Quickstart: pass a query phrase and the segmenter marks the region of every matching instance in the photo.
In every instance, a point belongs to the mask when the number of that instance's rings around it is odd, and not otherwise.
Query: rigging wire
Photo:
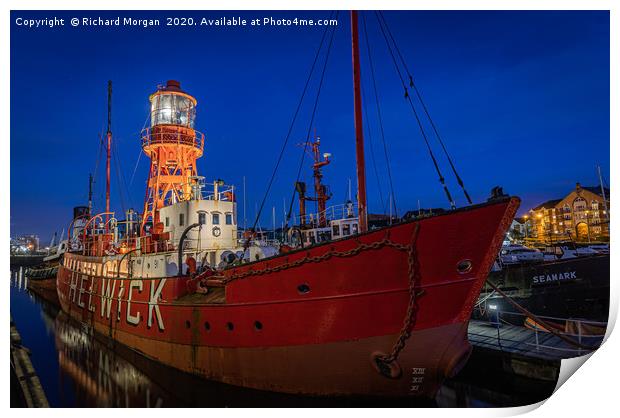
[[[99,145],[98,154],[97,158],[95,162],[95,170],[94,170],[92,182],[93,186],[97,183],[96,182],[99,166],[99,163],[101,159],[104,145],[103,142],[102,133],[99,133]],[[95,202],[95,195],[93,192],[93,196],[92,203],[93,208],[96,207]]]
[[[409,79],[409,84],[414,91],[428,119],[437,139],[441,146],[454,174],[457,181],[470,205],[473,203],[466,189],[463,181],[459,174],[434,122],[418,88],[414,81],[413,76],[406,63],[395,40],[382,12],[380,10],[378,14],[383,22],[391,40]]]
[[[117,149],[116,140],[112,143],[114,148],[112,154],[113,158],[112,159],[112,164],[114,164],[116,172],[118,191],[121,203],[121,207],[124,213],[126,212],[126,208],[121,181],[121,172],[117,154]]]
[[[394,212],[398,218],[398,213],[393,185],[390,161],[386,142],[381,110],[375,74],[374,64],[372,58],[366,22],[366,16],[362,12],[362,18],[367,52],[372,79],[379,124],[383,146],[384,154],[386,162],[388,175],[390,190],[392,203],[394,207]]]
[[[382,209],[384,214],[386,214],[386,206],[383,197],[383,193],[379,177],[376,161],[371,131],[366,104],[366,100],[362,99],[364,116],[366,120],[367,130],[367,134],[369,142],[371,159],[379,193],[380,200]],[[364,96],[363,92],[362,90],[362,96]]]
[[[336,27],[334,26],[331,33],[329,43],[327,48],[325,60],[321,74],[311,117],[308,127],[305,144],[300,161],[296,178],[295,185],[300,179],[302,172],[306,154],[308,149],[308,145],[318,106],[321,91],[330,54],[332,47]],[[289,215],[292,211],[296,187],[294,187],[291,197],[289,208]],[[284,228],[287,229],[290,220],[290,216],[288,216],[285,223]],[[337,19],[339,12],[335,14]]]
[[[260,208],[257,212],[252,228],[253,231],[258,224],[260,216],[276,175],[278,169],[282,159],[300,110],[314,71],[317,62],[325,40],[329,27],[326,26],[310,70],[298,104],[284,141],[267,187],[261,203]],[[248,239],[245,244],[246,250],[249,243]],[[330,20],[334,12],[332,11],[329,16]]]
[[[436,171],[439,177],[439,181],[444,190],[452,209],[456,208],[455,203],[449,191],[436,159],[429,142],[421,121],[409,94],[407,86],[405,83],[401,70],[399,67],[391,45],[389,41],[384,28],[377,12],[375,12],[378,23],[389,51],[396,70],[400,79],[404,92],[404,96],[408,101],[416,120],[430,156]]]
[[[140,147],[138,156],[134,168],[129,184],[129,186],[132,186],[135,176],[140,160],[141,156],[143,152],[142,147]],[[150,116],[150,112],[148,112],[141,131],[142,133],[146,127],[147,124]]]
[[[121,161],[119,157],[118,146],[115,142],[114,144],[115,148],[114,158],[115,156],[118,176],[121,182],[121,187],[123,187],[128,199],[127,203],[132,207],[135,207],[133,200],[132,195],[127,184],[126,178],[123,171]]]

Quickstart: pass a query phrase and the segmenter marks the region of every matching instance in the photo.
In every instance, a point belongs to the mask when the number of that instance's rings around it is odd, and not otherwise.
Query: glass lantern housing
[[[151,100],[151,127],[158,125],[177,125],[190,128],[194,128],[196,111],[194,102],[188,97],[184,95],[172,93],[155,94]]]

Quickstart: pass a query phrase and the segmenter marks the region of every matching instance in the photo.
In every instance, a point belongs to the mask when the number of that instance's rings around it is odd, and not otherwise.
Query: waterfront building
[[[529,225],[529,238],[537,241],[546,243],[567,240],[582,242],[603,241],[609,241],[609,189],[605,188],[603,193],[602,187],[585,187],[576,182],[576,188],[563,198],[550,200],[543,203],[529,210],[527,217]]]

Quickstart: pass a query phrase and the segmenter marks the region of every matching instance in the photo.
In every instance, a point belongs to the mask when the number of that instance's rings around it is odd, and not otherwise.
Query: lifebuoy
[[[221,234],[221,229],[219,227],[215,226],[212,230],[212,233],[214,237],[219,237]]]

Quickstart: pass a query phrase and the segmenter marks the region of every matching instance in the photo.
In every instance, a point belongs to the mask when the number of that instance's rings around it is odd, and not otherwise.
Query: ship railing
[[[346,203],[328,207],[324,211],[312,213],[307,213],[305,216],[305,224],[313,224],[318,222],[323,216],[327,222],[336,220],[349,219],[353,219],[357,217],[357,203],[346,204]],[[302,216],[298,216],[293,217],[295,224],[302,224]]]
[[[275,238],[255,238],[250,239],[250,245],[263,246],[273,246],[278,247],[281,245],[281,241]],[[236,240],[240,247],[244,247],[248,240],[244,238],[240,238]],[[269,231],[268,235],[272,235],[272,231]]]
[[[572,323],[574,331],[562,331],[554,326],[554,332],[568,338],[572,339],[577,343],[574,346],[567,343],[552,345],[547,343],[552,338],[554,343],[561,339],[547,331],[542,324],[534,323],[530,327],[514,325],[513,323],[501,318],[503,316],[509,316],[521,318],[525,322],[529,316],[519,312],[505,311],[499,311],[497,306],[490,309],[496,313],[494,320],[488,322],[498,329],[497,336],[497,343],[500,348],[502,347],[502,342],[513,344],[522,344],[528,347],[534,348],[536,352],[552,351],[557,353],[556,355],[564,358],[576,355],[578,356],[592,352],[602,344],[607,328],[607,322],[598,321],[575,318],[564,318],[549,316],[536,315],[536,318],[559,325],[564,324],[565,328],[568,323]],[[534,341],[524,341],[503,337],[500,331],[503,325],[514,326],[529,329],[534,335]],[[586,331],[588,327],[606,328],[604,333],[588,334]],[[526,352],[530,350],[521,349]],[[481,335],[469,333],[471,335]],[[590,346],[592,349],[585,348]]]
[[[235,188],[231,185],[215,185],[215,182],[210,182],[205,184],[201,184],[200,192],[193,191],[190,199],[197,200],[215,200],[227,202],[232,202],[236,201]],[[173,193],[165,199],[164,206],[172,205],[181,201]],[[194,188],[196,183],[189,183],[190,188]]]
[[[234,186],[230,185],[218,185],[216,188],[215,182],[206,184],[213,187],[206,190],[204,188],[201,192],[201,196],[202,200],[210,200],[231,201],[235,201],[235,193]]]
[[[188,145],[203,151],[205,138],[204,134],[196,130],[179,127],[175,127],[174,125],[166,125],[164,126],[157,126],[159,129],[154,130],[149,127],[145,128],[141,131],[142,145],[143,148],[154,144],[167,144]]]

